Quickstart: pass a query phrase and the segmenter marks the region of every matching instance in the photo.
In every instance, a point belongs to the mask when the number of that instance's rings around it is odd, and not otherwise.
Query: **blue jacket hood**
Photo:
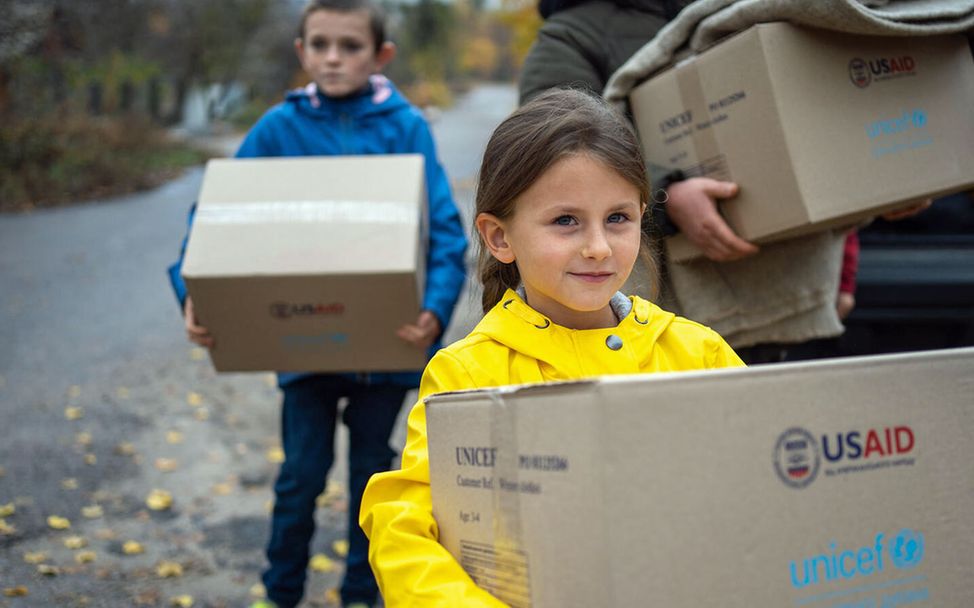
[[[315,82],[311,82],[307,86],[289,91],[286,95],[284,102],[292,107],[299,113],[312,118],[331,118],[345,114],[359,118],[367,116],[393,112],[408,107],[409,103],[388,79],[384,76],[377,74],[370,77],[368,86],[364,91],[346,98],[326,98],[319,90]]]

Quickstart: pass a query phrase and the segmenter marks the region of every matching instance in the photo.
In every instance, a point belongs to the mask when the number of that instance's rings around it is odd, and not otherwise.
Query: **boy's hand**
[[[187,296],[184,307],[184,316],[185,326],[189,340],[194,343],[207,348],[212,348],[215,344],[215,340],[206,328],[197,324],[194,308],[191,298]]]
[[[691,241],[695,245],[711,260],[724,262],[740,259],[758,252],[758,247],[736,235],[717,210],[717,200],[732,197],[737,193],[738,188],[735,183],[715,180],[710,178],[696,177],[671,184],[667,190],[668,200],[664,206],[669,217]]]
[[[419,315],[415,323],[403,325],[397,332],[397,336],[401,339],[421,349],[425,349],[431,346],[441,331],[440,323],[435,314],[427,310],[423,310]]]

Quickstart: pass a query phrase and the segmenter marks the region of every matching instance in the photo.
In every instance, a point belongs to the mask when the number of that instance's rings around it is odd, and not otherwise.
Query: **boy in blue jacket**
[[[386,78],[378,74],[395,54],[395,46],[385,39],[383,13],[368,0],[314,0],[305,7],[295,48],[302,67],[313,80],[307,87],[288,93],[284,101],[268,111],[249,132],[236,154],[238,158],[260,157],[416,153],[424,154],[429,210],[429,237],[423,310],[415,322],[399,328],[398,337],[432,353],[451,316],[465,278],[464,257],[467,241],[444,171],[438,163],[431,133],[420,112],[406,101]],[[275,503],[267,555],[270,564],[263,577],[268,599],[263,605],[287,608],[299,604],[303,594],[317,496],[322,492],[333,458],[333,443],[339,398],[349,398],[341,418],[349,430],[349,502],[347,567],[341,589],[343,606],[372,606],[379,592],[368,562],[368,541],[357,523],[362,493],[372,474],[388,470],[395,455],[389,446],[390,435],[407,390],[419,386],[419,373],[368,373],[355,374],[278,374],[278,383],[283,392],[282,437],[285,459],[274,487]],[[189,340],[209,348],[215,344],[211,334],[198,323],[180,275],[182,256],[168,271],[182,307]]]

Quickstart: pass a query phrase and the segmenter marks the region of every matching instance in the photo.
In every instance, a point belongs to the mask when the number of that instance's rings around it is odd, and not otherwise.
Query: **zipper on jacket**
[[[352,117],[345,113],[341,113],[339,117],[341,140],[341,145],[342,153],[346,155],[351,154],[355,152],[352,140],[353,130],[353,122]]]

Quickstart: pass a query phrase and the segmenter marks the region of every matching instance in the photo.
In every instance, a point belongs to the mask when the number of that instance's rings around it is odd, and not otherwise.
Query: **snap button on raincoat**
[[[433,394],[465,389],[588,378],[601,375],[646,373],[743,366],[743,362],[717,333],[708,328],[664,311],[642,298],[631,296],[632,310],[615,328],[576,330],[558,326],[526,304],[515,292],[510,290],[467,337],[439,351],[429,363],[423,375],[418,401],[409,414],[407,440],[400,470],[374,475],[366,488],[360,513],[360,524],[370,539],[369,558],[387,606],[457,607],[504,606],[501,602],[475,584],[438,540],[438,529],[432,513],[424,399]]]

